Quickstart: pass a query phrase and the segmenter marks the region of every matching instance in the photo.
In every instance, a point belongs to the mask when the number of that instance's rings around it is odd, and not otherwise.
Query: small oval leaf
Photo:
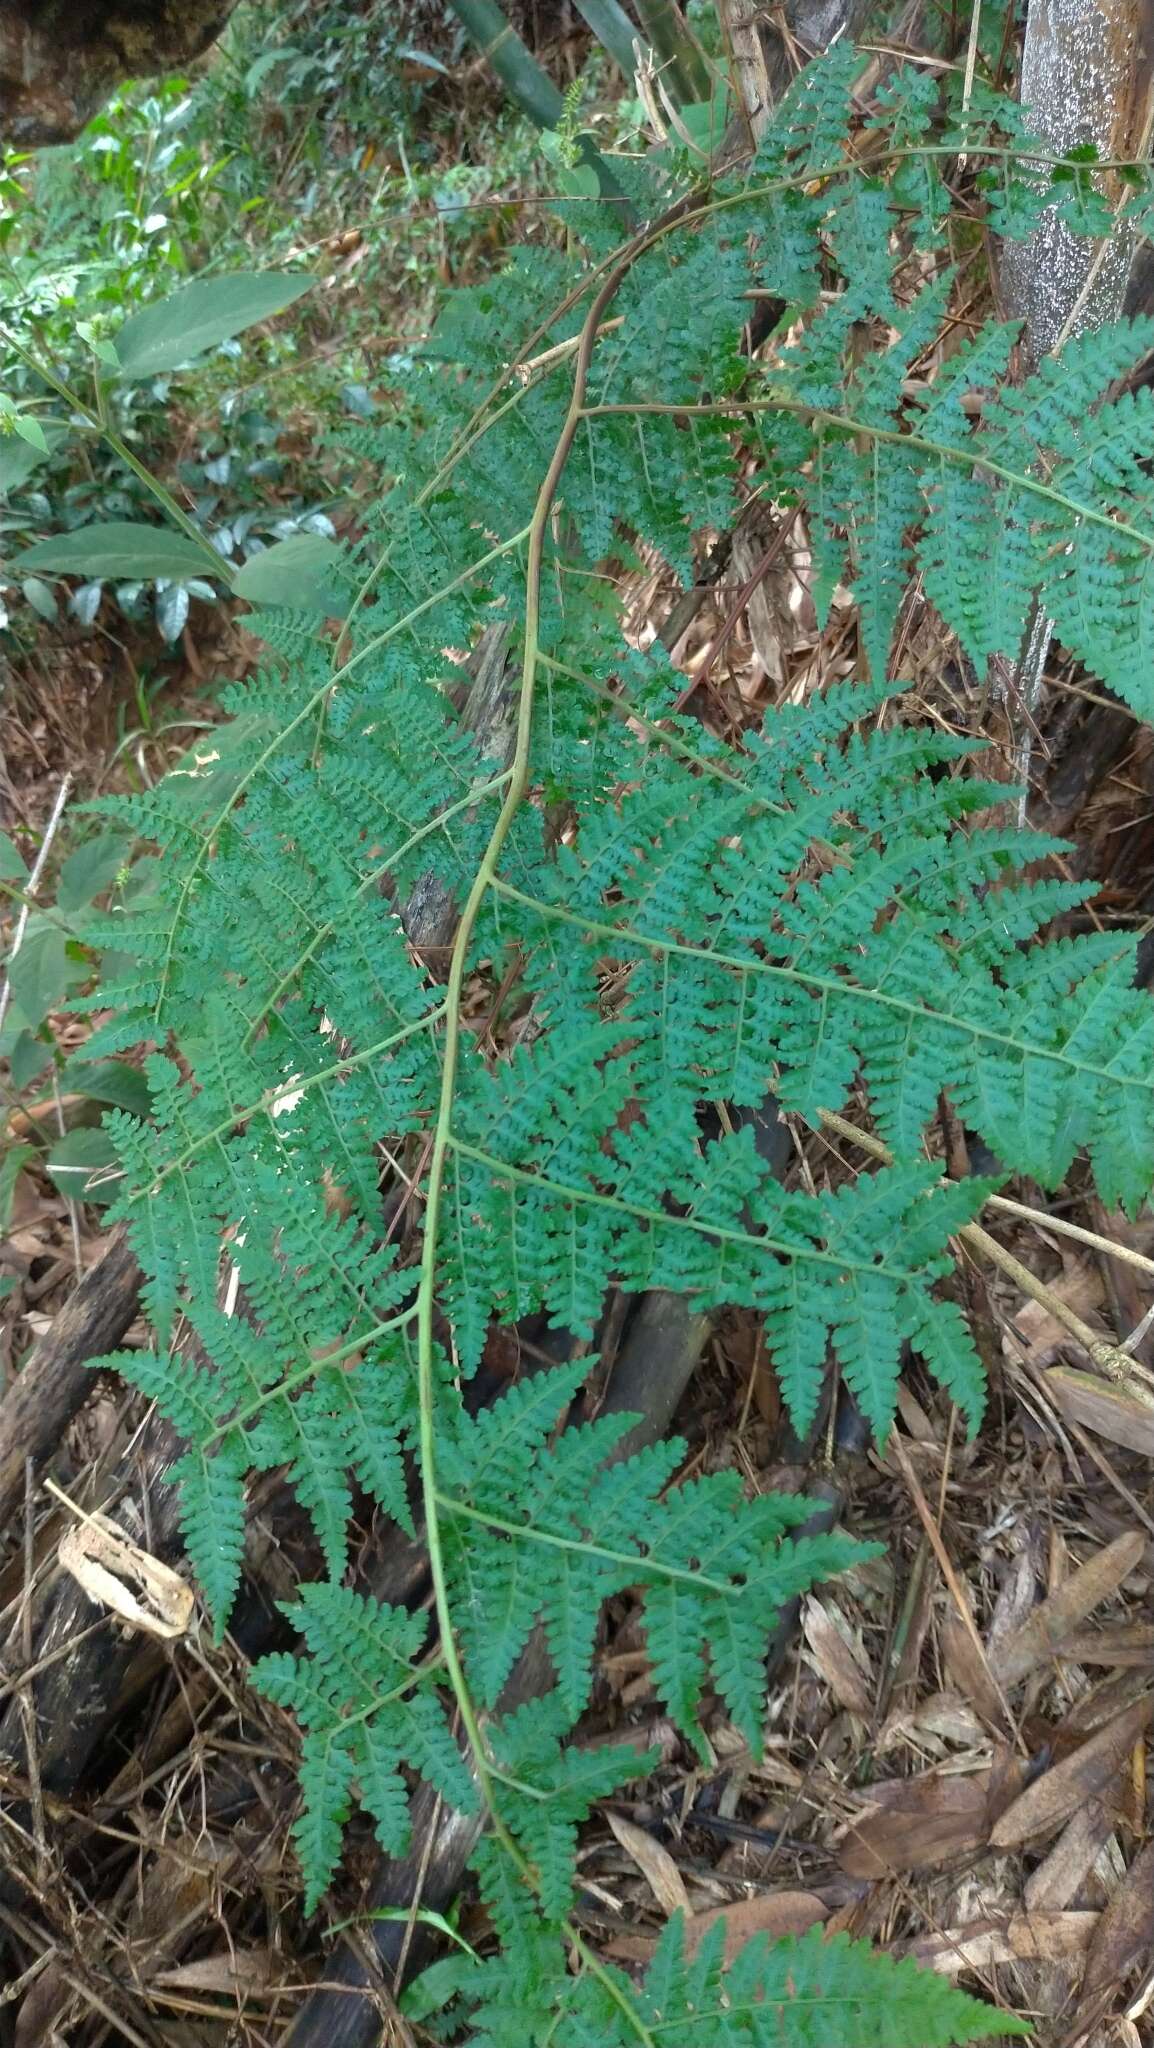
[[[231,275],[198,280],[128,318],[115,337],[120,376],[139,379],[177,368],[249,327],[275,315],[311,289],[315,280],[310,276],[240,271]]]
[[[190,601],[187,588],[180,584],[171,584],[158,594],[156,602],[156,617],[159,630],[167,643],[172,644],[178,640],[188,617]]]
[[[31,576],[24,579],[21,586],[25,599],[41,618],[55,625],[58,615],[55,595],[49,586],[39,577]]]

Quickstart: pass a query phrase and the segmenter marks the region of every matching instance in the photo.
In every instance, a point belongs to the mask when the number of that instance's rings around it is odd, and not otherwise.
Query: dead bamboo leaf
[[[838,1849],[841,1867],[849,1876],[875,1879],[893,1872],[932,1868],[983,1846],[988,1836],[989,1771],[965,1776],[931,1771],[918,1777],[884,1782],[870,1788],[871,1809],[850,1825]]]
[[[609,1811],[606,1816],[610,1827],[620,1845],[637,1866],[668,1918],[680,1911],[689,1920],[691,1907],[684,1883],[674,1860],[667,1850],[642,1828]]]
[[[1083,1664],[1130,1668],[1148,1669],[1154,1666],[1154,1624],[1134,1623],[1113,1630],[1077,1632],[1067,1637],[1058,1645],[1056,1653],[1062,1659]]]
[[[950,1976],[1012,1962],[1059,1962],[1084,1955],[1101,1917],[1095,1912],[1022,1913],[1005,1922],[986,1919],[919,1939],[902,1952],[938,1974]]]
[[[1059,1409],[1070,1419],[1110,1441],[1147,1456],[1154,1456],[1154,1404],[1135,1386],[1108,1382],[1092,1374],[1064,1367],[1054,1367],[1043,1374],[1044,1383]]]
[[[1116,1824],[1122,1783],[1116,1777],[1102,1799],[1088,1800],[1075,1811],[1046,1857],[1028,1876],[1024,1889],[1024,1902],[1029,1913],[1061,1911],[1068,1906],[1092,1868]]]
[[[971,1632],[952,1605],[943,1614],[940,1627],[942,1652],[947,1672],[960,1692],[969,1699],[979,1717],[987,1726],[997,1729],[1003,1724],[1004,1716],[996,1688],[992,1682],[987,1664],[979,1654]]]
[[[1004,1686],[1014,1685],[1057,1655],[1057,1646],[1074,1627],[1114,1594],[1143,1558],[1146,1542],[1141,1534],[1134,1530],[1117,1538],[1076,1571],[1031,1613],[1021,1625],[987,1648],[993,1676]]]
[[[991,1842],[998,1848],[1017,1848],[1026,1842],[1055,1833],[1084,1801],[1102,1798],[1131,1748],[1143,1734],[1154,1711],[1154,1693],[1148,1693],[1028,1787],[999,1818],[991,1831]]]
[[[806,1641],[820,1672],[841,1706],[865,1720],[872,1716],[873,1698],[867,1675],[854,1651],[826,1607],[814,1596],[805,1601],[803,1625]]]
[[[187,1634],[196,1605],[192,1589],[178,1574],[132,1542],[115,1524],[100,1516],[91,1516],[67,1529],[60,1542],[58,1560],[94,1604],[114,1612],[126,1625],[167,1641]]]
[[[686,1953],[692,1956],[706,1934],[717,1924],[725,1927],[724,1956],[727,1963],[732,1961],[744,1945],[757,1934],[765,1934],[773,1941],[792,1934],[800,1934],[828,1919],[831,1908],[815,1894],[804,1891],[785,1891],[741,1901],[697,1914],[687,1921],[685,1932]]]
[[[1154,1950],[1154,1841],[1150,1841],[1136,1856],[1123,1882],[1115,1892],[1103,1914],[1088,1960],[1084,1990],[1092,1990],[1106,1984],[1120,1984],[1134,1966]]]

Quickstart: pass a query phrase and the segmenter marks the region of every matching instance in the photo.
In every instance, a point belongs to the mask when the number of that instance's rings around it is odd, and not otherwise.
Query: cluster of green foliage
[[[429,49],[414,34],[422,9],[289,8],[246,0],[197,76],[123,88],[70,146],[31,157],[8,151],[0,165],[0,388],[0,624],[24,639],[65,618],[90,629],[107,599],[123,620],[154,625],[162,643],[177,641],[194,602],[218,601],[220,558],[235,569],[260,550],[293,534],[334,536],[332,513],[352,485],[352,462],[333,458],[332,428],[368,411],[384,308],[399,315],[398,358],[426,318],[439,267],[470,252],[477,224],[470,204],[496,188],[550,176],[521,123],[500,107],[481,131],[477,161],[457,161],[447,94],[427,133],[414,127],[429,86],[444,88],[453,42],[442,21]],[[190,278],[291,261],[303,285],[340,260],[340,236],[351,228],[360,242],[354,290],[312,296],[243,354],[235,338],[109,379],[108,346],[133,311]],[[162,480],[211,547],[199,565],[117,564],[82,542],[92,525],[146,518]],[[13,559],[32,541],[79,535],[56,569],[34,569]],[[516,212],[496,206],[485,222],[495,250]],[[291,460],[278,444],[289,421],[297,427]]]
[[[912,570],[973,661],[1015,650],[1036,594],[1079,656],[1144,715],[1152,711],[1143,590],[1154,549],[1148,394],[1100,401],[1154,337],[1133,327],[1087,336],[1025,385],[995,390],[1013,335],[991,324],[918,380],[945,318],[950,272],[919,288],[910,254],[944,248],[952,202],[943,171],[964,149],[998,231],[1024,233],[1047,205],[1094,226],[1093,176],[1077,164],[1043,176],[1010,106],[899,70],[861,134],[853,53],[841,50],[804,73],[745,171],[701,186],[685,149],[614,167],[644,227],[624,242],[613,208],[574,200],[567,251],[523,251],[497,281],[455,296],[391,412],[349,432],[387,483],[359,548],[329,568],[345,590],[311,612],[272,602],[252,620],[271,650],[267,671],[229,695],[230,722],[157,789],[104,808],[160,855],[149,894],[91,929],[119,958],[90,1006],[114,1011],[92,1054],[148,1043],[153,1119],[109,1118],[158,1348],[112,1360],[182,1433],[185,1535],[218,1629],[240,1582],[247,1476],[283,1466],[315,1526],[330,1576],[299,1596],[300,1653],[266,1659],[253,1677],[303,1728],[298,1851],[311,1904],[331,1882],[354,1797],[390,1852],[407,1840],[406,1766],[488,1827],[475,1861],[500,1946],[492,1960],[447,1963],[414,1994],[482,2044],[932,2043],[1015,2030],[1011,2021],[858,1945],[750,1946],[726,1972],[709,1944],[688,1964],[674,1926],[640,1986],[590,1953],[572,1922],[576,1826],[644,1760],[575,1746],[605,1601],[641,1588],[655,1686],[691,1743],[708,1685],[758,1752],[765,1636],[783,1602],[866,1553],[848,1537],[798,1538],[808,1502],[743,1498],[732,1475],[677,1484],[678,1443],[622,1456],[623,1419],[563,1427],[592,1359],[529,1378],[476,1418],[462,1396],[492,1326],[541,1310],[577,1338],[592,1337],[610,1284],[756,1309],[793,1418],[805,1430],[831,1350],[880,1439],[891,1425],[901,1350],[909,1344],[976,1426],[985,1382],[965,1320],[943,1290],[951,1239],[991,1186],[943,1182],[923,1143],[941,1088],[1008,1169],[1056,1186],[1081,1151],[1105,1200],[1137,1208],[1154,1180],[1150,999],[1133,988],[1133,943],[1115,931],[1049,942],[1039,935],[1091,888],[1021,874],[1056,843],[976,821],[1003,792],[971,773],[965,744],[902,721],[889,649]],[[848,578],[860,602],[862,678],[780,711],[727,747],[678,708],[683,680],[660,650],[626,647],[605,562],[642,540],[688,576],[695,533],[729,525],[750,469],[770,500],[807,510],[819,610]],[[835,1194],[784,1190],[757,1151],[750,1118],[770,1093],[805,1119],[836,1108],[860,1088],[894,1160]],[[360,1597],[345,1584],[352,1479],[429,1546],[437,1622]],[[515,737],[481,746],[456,716],[452,662],[490,626],[509,644]],[[412,943],[410,904],[431,894],[457,911],[448,964]],[[508,1684],[538,1630],[554,1674],[545,1696],[515,1704]],[[385,1228],[382,1183],[399,1168],[422,1205],[410,1238]],[[780,302],[775,340],[753,361],[742,351],[752,288]],[[517,1030],[478,1033],[464,997],[513,989]],[[220,1284],[223,1239],[246,1312]]]

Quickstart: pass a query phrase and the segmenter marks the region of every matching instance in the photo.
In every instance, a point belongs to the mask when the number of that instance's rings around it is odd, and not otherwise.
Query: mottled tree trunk
[[[1137,161],[1149,156],[1154,109],[1154,0],[1030,0],[1022,62],[1020,96],[1036,135],[1059,157],[1078,145],[1092,143],[1103,161]],[[1123,222],[1099,242],[1077,236],[1050,211],[1027,241],[1005,245],[999,269],[1005,312],[1023,321],[1022,358],[1027,372],[1068,339],[1117,320],[1124,312],[1134,259],[1135,237]],[[994,659],[995,692],[1008,706],[1016,773],[1024,789],[1028,787],[1035,714],[1042,692],[1053,626],[1041,607],[1035,609],[1021,653]],[[1127,192],[1116,173],[1102,173],[1103,189],[1117,208]]]
[[[1154,58],[1154,5],[1151,0],[1030,0],[1022,64],[1021,99],[1036,133],[1058,156],[1080,144],[1093,143],[1104,160],[1138,160],[1149,154]],[[1025,321],[1024,354],[1031,369],[1064,338],[1119,318],[1135,252],[1132,234],[1122,226],[1100,244],[1076,236],[1050,212],[1027,242],[1007,245],[1000,269],[1006,312]],[[1125,196],[1120,179],[1105,172],[1103,186],[1116,204]]]
[[[19,149],[64,142],[75,136],[120,81],[181,68],[203,53],[221,32],[236,0],[0,0],[0,143]]]

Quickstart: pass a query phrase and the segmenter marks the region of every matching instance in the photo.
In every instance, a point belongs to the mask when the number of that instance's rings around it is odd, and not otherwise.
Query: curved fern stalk
[[[520,1869],[527,1861],[503,1822],[494,1795],[489,1752],[457,1647],[457,1626],[450,1597],[441,1524],[442,1498],[438,1484],[436,1353],[434,1324],[439,1267],[438,1241],[461,1045],[461,1007],[466,966],[480,908],[495,876],[500,855],[528,787],[538,651],[541,586],[545,541],[560,481],[581,420],[591,358],[601,320],[628,273],[657,237],[645,232],[620,257],[601,284],[585,316],[575,361],[569,406],[536,502],[528,536],[523,655],[514,752],[501,809],[462,911],[450,959],[441,1088],[429,1159],[417,1309],[420,1484],[436,1611],[446,1668],[472,1753],[475,1772],[497,1838]],[[582,1961],[600,1980],[644,2048],[656,2048],[654,2038],[619,1984],[577,1935],[573,1935]]]

